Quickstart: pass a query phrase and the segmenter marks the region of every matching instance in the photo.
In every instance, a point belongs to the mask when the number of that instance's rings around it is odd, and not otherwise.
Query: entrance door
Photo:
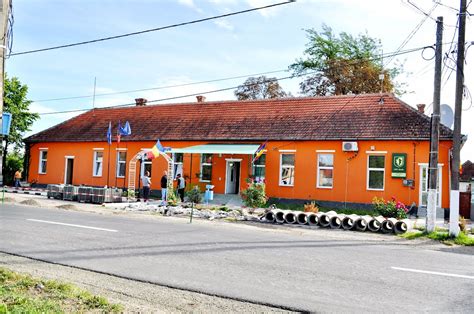
[[[65,184],[72,184],[73,178],[73,172],[74,158],[66,158],[65,175]]]
[[[240,174],[240,161],[227,161],[226,166],[226,194],[238,194],[239,192]]]
[[[146,171],[149,171],[151,176],[152,170],[151,172],[152,165],[152,161],[144,157],[142,160],[141,164],[140,179],[142,178]]]

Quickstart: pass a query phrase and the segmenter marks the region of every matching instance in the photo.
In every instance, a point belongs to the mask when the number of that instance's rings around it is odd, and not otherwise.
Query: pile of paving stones
[[[218,205],[211,205],[195,204],[193,211],[193,217],[211,220],[218,220],[223,219],[229,221],[259,221],[264,214],[266,209],[261,208],[253,209],[243,207]],[[161,202],[138,202],[134,203],[118,203],[103,205],[109,208],[118,209],[129,211],[139,211],[154,212],[168,216],[190,216],[191,212],[191,203],[184,203],[174,206],[161,204]]]

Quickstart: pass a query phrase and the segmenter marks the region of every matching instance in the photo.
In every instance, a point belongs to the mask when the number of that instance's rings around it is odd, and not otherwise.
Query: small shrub
[[[388,218],[392,218],[403,219],[407,218],[408,208],[401,201],[397,201],[395,197],[392,197],[392,200],[388,201],[383,199],[382,197],[378,198],[379,197],[374,197],[372,203],[376,212],[381,215]]]
[[[265,205],[268,199],[265,194],[265,184],[261,183],[249,183],[248,188],[242,191],[241,194],[242,199],[245,205],[252,208],[261,207]]]
[[[190,202],[197,203],[201,203],[202,199],[202,195],[199,186],[196,185],[190,190],[186,193],[186,195],[188,198]]]
[[[318,205],[317,207],[314,201],[313,201],[309,204],[305,204],[304,207],[304,212],[310,212],[317,213],[319,210]]]
[[[177,204],[178,200],[178,199],[174,190],[175,189],[171,189],[167,196],[167,203],[172,206],[175,206]]]
[[[462,216],[460,216],[459,221],[459,227],[461,232],[466,233],[467,231],[467,227],[466,229],[467,224],[466,219]]]

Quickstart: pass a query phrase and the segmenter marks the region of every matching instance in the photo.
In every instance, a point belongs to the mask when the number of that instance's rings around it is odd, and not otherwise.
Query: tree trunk
[[[2,161],[3,169],[6,169],[7,150],[9,145],[9,143],[8,139],[5,139],[5,144],[3,148],[3,152]]]

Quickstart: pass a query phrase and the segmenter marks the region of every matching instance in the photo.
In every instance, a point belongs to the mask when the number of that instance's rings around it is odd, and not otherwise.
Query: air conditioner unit
[[[358,151],[358,146],[357,142],[343,142],[342,145],[342,150],[345,151]]]

